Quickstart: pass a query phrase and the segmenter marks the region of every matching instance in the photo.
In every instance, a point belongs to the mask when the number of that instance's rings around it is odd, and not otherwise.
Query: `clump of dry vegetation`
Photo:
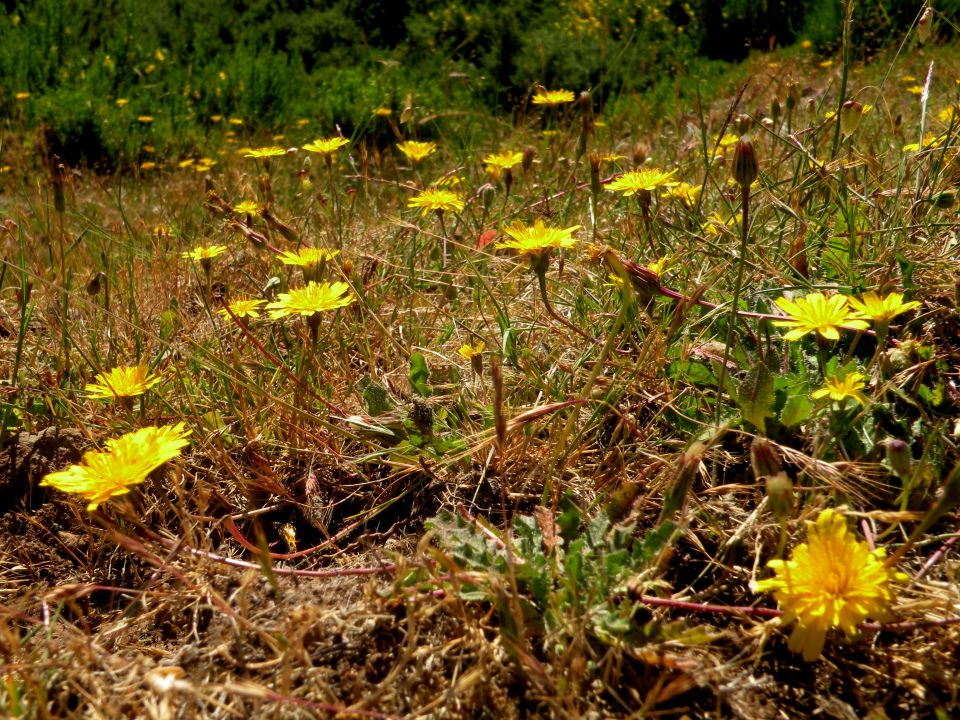
[[[5,159],[0,314],[2,673],[0,708],[11,717],[784,717],[947,717],[957,712],[960,599],[955,543],[960,484],[960,288],[957,202],[960,162],[956,48],[923,48],[910,33],[909,49],[864,67],[817,57],[800,48],[753,59],[707,102],[638,124],[642,105],[620,115],[599,113],[589,94],[534,89],[511,125],[495,117],[435,116],[412,96],[402,113],[378,110],[397,136],[390,147],[338,135],[331,117],[320,137],[308,127],[288,127],[280,140],[245,135],[242,125],[212,139],[210,154],[149,160],[130,173],[99,177],[49,156],[42,167],[25,152]]]

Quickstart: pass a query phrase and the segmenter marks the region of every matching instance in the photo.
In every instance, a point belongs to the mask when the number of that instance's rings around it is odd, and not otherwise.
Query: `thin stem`
[[[748,184],[741,187],[742,203],[742,211],[741,232],[740,255],[738,259],[738,268],[734,288],[734,292],[724,344],[724,353],[720,373],[717,403],[715,410],[715,423],[719,424],[722,397],[726,380],[727,368],[734,328],[737,323],[738,307],[742,286],[748,248],[749,205],[750,195],[750,188]]]

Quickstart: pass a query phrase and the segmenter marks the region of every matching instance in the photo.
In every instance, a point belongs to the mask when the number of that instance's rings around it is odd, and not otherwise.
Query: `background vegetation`
[[[698,78],[710,81],[720,71],[714,62],[743,60],[751,49],[767,49],[807,37],[819,50],[835,49],[840,35],[840,0],[641,0],[563,0],[552,4],[533,0],[451,3],[434,1],[377,3],[349,0],[326,2],[138,0],[82,1],[41,0],[27,3],[6,2],[6,16],[0,20],[0,112],[9,122],[46,128],[48,145],[63,159],[111,168],[142,160],[143,143],[164,154],[202,150],[210,127],[239,117],[249,129],[280,133],[306,118],[331,131],[335,122],[346,135],[390,136],[390,126],[371,117],[371,106],[403,111],[412,96],[429,113],[523,110],[535,82],[591,91],[597,105],[656,88],[661,103],[674,101],[679,85],[691,96]],[[897,0],[857,3],[858,60],[907,27],[916,17],[915,3]],[[960,13],[960,0],[946,0],[941,10],[947,16]],[[33,102],[17,102],[16,93],[30,92]],[[144,115],[155,118],[148,128],[136,119]]]

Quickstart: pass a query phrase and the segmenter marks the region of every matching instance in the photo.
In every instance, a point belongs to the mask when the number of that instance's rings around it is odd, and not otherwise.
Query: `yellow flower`
[[[467,343],[463,344],[458,350],[458,354],[468,361],[472,361],[474,357],[480,356],[485,348],[485,343],[482,341],[478,341],[475,346]]]
[[[115,102],[115,103],[118,108],[122,108],[126,106],[129,102],[129,100],[125,98],[118,98]]]
[[[80,464],[74,465],[65,470],[46,475],[39,485],[54,487],[60,490],[79,494],[88,500],[87,510],[92,511],[110,498],[128,493],[131,485],[142,483],[151,472],[179,454],[181,449],[188,444],[186,438],[189,434],[182,422],[175,425],[159,427],[150,426],[107,441],[105,451],[86,451]]]
[[[536,105],[557,106],[561,104],[572,102],[575,98],[574,93],[563,89],[558,90],[544,90],[536,93],[532,99],[532,103]]]
[[[195,161],[193,158],[188,158],[183,160],[178,163],[178,168],[183,169],[189,167],[193,165]]]
[[[397,145],[398,150],[414,163],[418,163],[436,151],[437,147],[435,143],[430,142],[406,141]]]
[[[815,332],[827,340],[839,340],[838,328],[842,327],[850,329],[866,329],[869,325],[847,306],[847,297],[840,295],[835,295],[828,297],[819,292],[815,292],[803,297],[799,297],[795,302],[783,297],[776,300],[775,304],[788,316],[786,320],[772,321],[775,326],[793,328],[783,336],[788,341],[798,340],[810,332]]]
[[[738,134],[727,133],[721,137],[717,136],[713,138],[715,144],[722,148],[726,148],[735,144],[739,141],[740,137]]]
[[[772,560],[767,564],[775,573],[775,577],[754,583],[754,590],[758,592],[772,591],[783,613],[781,624],[797,623],[789,639],[789,648],[795,652],[801,652],[805,661],[813,661],[821,655],[828,629],[838,627],[851,637],[856,633],[857,625],[868,617],[881,621],[889,617],[889,607],[895,596],[890,584],[893,580],[905,580],[906,576],[886,566],[884,549],[871,550],[865,542],[858,541],[848,530],[844,516],[831,510],[821,512],[816,522],[808,522],[808,540],[794,549],[789,560]]]
[[[505,228],[505,232],[512,239],[497,243],[496,248],[501,249],[511,249],[516,251],[520,254],[534,255],[541,254],[553,248],[566,248],[573,247],[577,241],[572,235],[576,230],[581,229],[579,225],[563,229],[552,227],[545,227],[542,220],[537,219],[533,227],[526,227],[521,222]]]
[[[153,122],[154,120],[153,116],[145,115],[141,115],[137,117],[138,122],[144,124],[148,124]]]
[[[227,246],[223,245],[211,245],[209,246],[199,246],[191,250],[181,253],[182,258],[208,263],[218,256],[222,254],[227,250]]]
[[[701,224],[701,231],[708,237],[718,237],[723,232],[728,232],[735,226],[741,222],[742,217],[741,213],[735,213],[725,221],[719,212],[714,212],[709,216],[705,222]]]
[[[834,376],[826,379],[823,387],[813,392],[811,396],[815,399],[827,397],[836,401],[841,402],[850,397],[864,405],[869,399],[861,392],[864,388],[866,376],[858,372],[851,372],[843,377]]]
[[[294,251],[286,251],[276,256],[285,265],[301,266],[305,281],[318,280],[321,268],[341,251],[328,249],[320,247],[302,247]]]
[[[20,91],[15,94],[15,99],[19,101],[24,101],[30,97],[30,93],[25,91]]]
[[[488,173],[491,169],[500,170],[510,169],[523,162],[523,152],[504,151],[500,153],[492,154],[486,156],[483,161],[487,166]]]
[[[147,171],[155,169],[157,167],[157,163],[152,161],[146,161],[140,164],[140,171]]]
[[[461,196],[451,191],[440,188],[428,188],[409,200],[408,207],[423,208],[422,216],[433,210],[439,212],[447,211],[458,212],[462,211],[464,207],[464,202]]]
[[[670,187],[680,184],[669,179],[678,171],[676,169],[668,173],[655,168],[644,170],[628,172],[606,186],[606,190],[621,192],[625,196],[631,196],[639,192],[645,191],[649,192],[659,187]]]
[[[304,287],[293,289],[288,293],[280,293],[277,301],[269,304],[266,308],[269,312],[271,319],[278,319],[290,315],[297,315],[309,317],[321,312],[347,306],[357,299],[351,294],[349,286],[345,282],[324,283],[320,284],[311,281]]]
[[[249,150],[244,156],[250,158],[267,158],[285,155],[287,151],[283,148],[278,146],[269,146]]]
[[[305,150],[323,155],[331,155],[350,142],[346,139],[341,137],[333,137],[324,139],[317,139],[303,146],[304,151]]]
[[[677,198],[691,207],[698,200],[702,190],[702,185],[693,185],[685,181],[677,184],[676,186],[668,188],[665,193],[668,197],[672,197]]]
[[[141,364],[133,367],[121,367],[115,368],[110,371],[97,374],[95,378],[97,382],[86,385],[85,389],[90,399],[111,399],[123,397],[134,397],[142,394],[162,380],[159,376],[151,375],[147,366]]]
[[[663,256],[658,259],[647,264],[646,268],[660,276],[673,264],[671,256]]]
[[[923,86],[918,85],[914,85],[905,89],[906,91],[912,94],[918,95],[922,94],[923,90]]]
[[[237,298],[228,302],[229,312],[224,307],[217,311],[217,313],[229,319],[231,313],[238,318],[243,318],[247,317],[254,318],[260,318],[259,310],[266,301],[261,299]]]
[[[232,210],[239,215],[254,215],[260,213],[260,207],[257,202],[249,200],[243,200],[233,207]]]
[[[863,295],[861,300],[851,297],[847,298],[850,305],[859,315],[879,323],[887,323],[898,315],[920,306],[919,302],[915,301],[903,302],[903,293],[895,292],[881,298],[876,292],[870,291]]]
[[[242,118],[234,117],[230,117],[228,120],[228,124],[237,126],[241,126],[245,123]]]

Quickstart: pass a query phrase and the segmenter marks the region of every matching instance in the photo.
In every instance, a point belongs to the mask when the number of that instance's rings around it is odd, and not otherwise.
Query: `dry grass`
[[[9,425],[1,472],[0,631],[3,664],[0,709],[14,717],[739,717],[948,717],[958,712],[956,657],[960,644],[955,512],[944,515],[905,554],[892,625],[867,627],[855,642],[831,635],[822,659],[808,664],[788,651],[769,599],[750,590],[784,539],[790,549],[823,507],[845,507],[853,525],[892,554],[925,516],[956,462],[960,361],[957,116],[939,115],[956,102],[956,48],[940,48],[852,70],[847,94],[874,106],[853,137],[833,151],[833,125],[823,115],[836,105],[838,71],[802,54],[753,60],[743,96],[715,89],[711,105],[639,126],[627,117],[606,117],[577,156],[583,120],[576,109],[526,121],[478,142],[471,122],[456,117],[402,130],[439,132],[440,151],[413,168],[393,149],[353,143],[331,167],[301,151],[263,163],[227,151],[207,174],[174,167],[130,179],[70,172],[43,177],[25,149],[3,182],[5,216],[0,287],[0,399]],[[754,190],[742,309],[770,315],[782,293],[906,288],[922,307],[896,319],[882,348],[873,335],[845,333],[839,343],[789,342],[763,318],[738,322],[725,353],[738,242],[738,192],[727,182],[732,149],[716,146],[728,118],[748,115],[762,174]],[[78,459],[81,451],[136,427],[184,420],[192,431],[190,450],[129,494],[88,513],[78,499],[37,486],[43,475]],[[232,319],[216,313],[226,298],[272,296],[302,283],[299,270],[278,264],[270,248],[289,250],[302,244],[340,248],[325,277],[349,282],[358,302],[323,316],[315,345],[300,320]],[[650,157],[705,190],[689,204],[656,190],[651,207],[591,187],[589,152],[624,156],[600,166],[602,181]],[[580,226],[581,249],[551,255],[544,301],[526,261],[494,249],[505,223],[539,219],[558,227]],[[590,239],[641,265],[669,256],[662,284],[719,307],[624,291],[583,248]],[[142,360],[164,381],[132,404],[89,401],[81,391],[97,372]],[[756,435],[770,437],[793,484],[793,507],[782,528],[749,461]],[[803,401],[835,366],[849,362],[869,376],[864,408]],[[405,207],[415,189],[455,173],[467,207],[440,220]],[[763,428],[749,423],[732,399],[762,363],[776,388]],[[511,183],[485,175],[481,158],[491,151],[528,149],[535,159]],[[936,60],[923,124],[943,141],[920,154],[901,150],[919,138],[922,106],[899,77],[923,77]],[[904,502],[881,443],[891,436],[906,440],[914,459]],[[229,246],[206,273],[180,254],[200,244]],[[265,216],[239,216],[228,208],[245,198],[270,208]],[[457,350],[485,342],[481,375]],[[605,515],[612,523],[590,543],[570,545]],[[629,555],[657,527],[667,533],[642,556]],[[793,396],[807,415],[792,423],[784,403]],[[784,110],[774,123],[763,122],[775,97]],[[717,392],[723,358],[730,393]]]

